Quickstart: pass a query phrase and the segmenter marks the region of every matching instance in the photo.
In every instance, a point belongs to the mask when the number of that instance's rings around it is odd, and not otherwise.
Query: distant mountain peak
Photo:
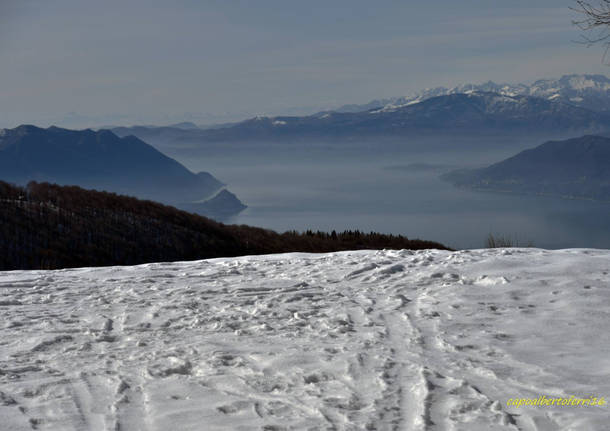
[[[172,124],[166,127],[168,127],[181,129],[188,130],[195,129],[199,129],[199,126],[192,122],[186,121],[185,122],[175,123],[177,124]]]
[[[419,103],[430,98],[459,93],[467,94],[473,92],[492,92],[508,96],[516,96],[520,95],[538,97],[551,100],[556,100],[573,105],[597,111],[610,111],[610,79],[604,75],[568,74],[556,79],[539,79],[529,85],[521,83],[514,84],[506,83],[497,83],[490,80],[480,84],[473,84],[469,83],[448,88],[443,86],[428,88],[410,95],[379,100],[360,105],[345,105],[335,110],[337,112],[356,112],[374,109],[379,110],[384,109],[388,110]]]

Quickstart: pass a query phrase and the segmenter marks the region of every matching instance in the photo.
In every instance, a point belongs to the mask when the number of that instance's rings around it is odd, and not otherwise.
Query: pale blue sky
[[[307,113],[348,103],[365,103],[372,99],[404,95],[426,87],[485,81],[519,82],[571,73],[608,73],[608,67],[602,64],[602,47],[587,48],[574,42],[581,34],[570,22],[576,15],[569,10],[572,0],[513,0],[509,1],[471,0],[404,1],[392,0],[310,0],[301,2],[285,0],[230,1],[160,0],[0,0],[0,126],[12,126],[23,123],[76,127],[99,126],[104,124],[167,123],[188,120],[203,123],[241,119],[258,114]]]

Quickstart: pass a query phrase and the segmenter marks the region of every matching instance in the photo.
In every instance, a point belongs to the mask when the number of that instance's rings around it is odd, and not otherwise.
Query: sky
[[[609,73],[602,46],[587,47],[576,42],[583,33],[571,23],[579,16],[568,8],[576,4],[571,0],[438,0],[434,2],[400,0],[249,0],[121,0],[0,0],[0,127],[13,127],[22,123],[80,128],[109,125],[168,124],[184,121],[206,124],[240,120],[257,115],[302,115],[347,104],[405,95],[430,87],[485,82],[525,82],[572,73]]]

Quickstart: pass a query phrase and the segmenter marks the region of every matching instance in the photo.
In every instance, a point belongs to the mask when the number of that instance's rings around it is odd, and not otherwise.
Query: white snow
[[[274,120],[272,124],[276,126],[286,125],[287,124],[286,121],[278,120]]]
[[[429,88],[409,96],[386,99],[383,107],[371,113],[391,112],[410,104],[419,103],[433,97],[460,93],[469,94],[484,92],[491,92],[510,97],[521,96],[529,96],[545,98],[549,100],[564,99],[577,103],[587,102],[591,97],[600,96],[607,96],[610,91],[610,82],[603,76],[569,75],[558,79],[541,79],[530,85],[522,84],[499,84],[492,82],[477,84],[465,84],[450,88],[441,87]]]
[[[584,90],[595,89],[603,91],[606,91],[610,89],[610,85],[606,82],[600,82],[596,80],[586,76],[576,75],[569,78],[569,85],[575,90]]]
[[[370,114],[375,114],[387,112],[394,112],[402,108],[420,103],[421,101],[419,98],[418,99],[410,100],[405,103],[395,104],[389,104],[379,109],[370,111]]]
[[[280,430],[284,429],[393,430],[605,430],[610,418],[608,407],[507,407],[510,398],[610,396],[610,251],[580,249],[556,251],[533,249],[499,249],[451,252],[435,251],[363,251],[320,255],[292,254],[141,265],[132,267],[87,268],[56,271],[0,272],[0,430]]]

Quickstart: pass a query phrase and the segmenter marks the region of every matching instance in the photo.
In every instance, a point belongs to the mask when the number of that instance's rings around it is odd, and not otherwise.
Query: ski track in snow
[[[548,396],[610,396],[610,251],[581,249],[554,251],[534,249],[497,249],[452,252],[436,251],[367,251],[326,254],[288,254],[134,266],[43,271],[0,272],[0,430],[290,430],[606,430],[610,422],[609,407],[508,407],[508,398]]]

